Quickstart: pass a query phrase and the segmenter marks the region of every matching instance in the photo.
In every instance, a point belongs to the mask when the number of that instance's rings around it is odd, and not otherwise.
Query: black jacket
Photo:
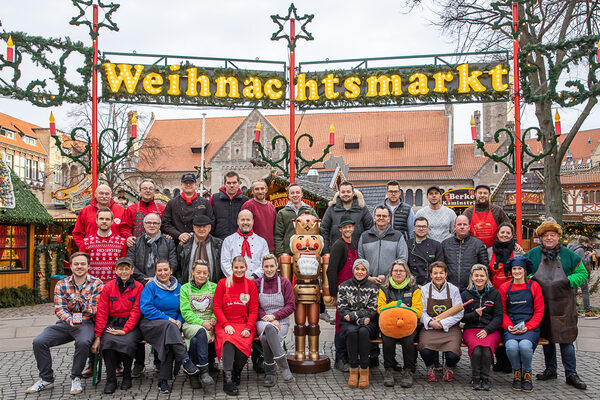
[[[461,292],[463,304],[469,300],[473,299],[474,301],[464,307],[464,315],[462,321],[465,323],[464,330],[476,328],[477,329],[484,329],[489,334],[499,329],[501,325],[503,317],[503,309],[501,295],[490,283],[486,289],[481,295],[475,288]],[[481,316],[474,310],[476,309],[485,306]]]
[[[178,237],[183,233],[189,233],[193,231],[193,220],[196,215],[206,215],[210,218],[212,223],[214,224],[213,210],[208,200],[200,196],[196,197],[189,206],[184,199],[180,195],[170,200],[165,207],[162,218],[162,232],[171,236],[176,243],[178,243]]]
[[[338,274],[342,270],[348,259],[348,249],[357,251],[358,245],[353,241],[348,244],[341,238],[332,245],[331,249],[329,262],[327,272],[330,294],[332,297],[336,297],[338,292],[338,287],[342,282],[338,282]]]
[[[193,245],[194,239],[193,237],[185,243],[179,245],[177,249],[178,269],[174,270],[173,274],[182,285],[189,281],[189,267],[191,252]],[[221,266],[221,254],[222,240],[214,237],[209,234],[206,240],[207,244],[210,248],[211,259],[210,261],[212,273],[213,276],[209,277],[212,282],[216,283],[225,276],[222,271]]]
[[[415,277],[419,285],[425,285],[429,280],[429,273],[428,269],[430,264],[435,261],[444,261],[444,256],[441,245],[438,241],[428,238],[418,244],[414,238],[408,242],[408,265],[412,273]]]
[[[365,231],[371,228],[374,224],[372,215],[369,212],[365,204],[363,196],[358,190],[355,190],[355,196],[352,204],[349,210],[346,210],[339,198],[339,192],[335,194],[332,200],[328,203],[329,205],[323,217],[321,224],[321,233],[324,243],[322,254],[330,253],[330,248],[336,240],[341,239],[341,234],[338,227],[343,215],[347,214],[351,220],[355,222],[355,228],[352,239],[353,242],[358,243],[361,235]]]
[[[133,261],[134,265],[134,271],[133,276],[135,280],[145,284],[144,278],[153,278],[155,275],[155,267],[147,268],[147,260],[151,253],[151,246],[147,243],[148,236],[144,234],[137,238],[134,245],[127,250],[127,257]],[[158,259],[168,259],[170,263],[172,270],[175,271],[177,267],[177,260],[176,249],[174,241],[163,236],[162,236],[157,240]]]
[[[238,215],[242,206],[249,198],[242,194],[241,190],[239,190],[235,197],[231,200],[223,187],[218,192],[213,195],[210,200],[213,209],[215,220],[213,236],[222,240],[237,231],[238,227],[237,222]]]
[[[444,256],[444,260],[448,268],[448,281],[458,287],[461,291],[467,289],[471,267],[478,263],[487,266],[489,265],[488,253],[485,244],[479,239],[469,235],[460,241],[456,236],[448,238],[441,243]]]

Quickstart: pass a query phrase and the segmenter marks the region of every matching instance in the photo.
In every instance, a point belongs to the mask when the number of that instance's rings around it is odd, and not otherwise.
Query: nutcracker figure
[[[284,254],[280,258],[282,276],[291,279],[293,273],[295,280],[294,292],[296,305],[294,335],[295,333],[295,356],[290,365],[298,372],[314,372],[325,371],[329,369],[329,360],[325,357],[319,355],[319,315],[320,293],[322,287],[324,296],[323,300],[327,303],[331,301],[327,277],[327,270],[329,255],[321,256],[323,241],[319,229],[319,220],[311,214],[304,214],[297,217],[293,224],[295,233],[290,240],[290,246],[294,257]],[[307,334],[310,365],[314,368],[317,363],[321,366],[308,371],[301,371],[301,363],[306,360],[305,346]],[[305,324],[308,318],[308,326]],[[321,277],[321,284],[318,282]]]

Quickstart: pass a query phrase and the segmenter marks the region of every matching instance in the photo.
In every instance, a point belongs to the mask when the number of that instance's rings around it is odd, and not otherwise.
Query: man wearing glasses
[[[154,182],[150,179],[143,179],[139,186],[140,192],[140,202],[130,205],[125,211],[119,234],[127,239],[127,246],[131,247],[134,245],[136,238],[141,236],[144,232],[144,226],[143,221],[145,216],[150,213],[157,213],[161,218],[165,208],[163,205],[155,203],[155,187]]]
[[[382,204],[390,210],[391,218],[390,224],[394,229],[402,234],[406,242],[415,235],[409,228],[413,226],[415,216],[410,205],[401,201],[401,195],[399,182],[395,181],[389,181],[386,186],[386,198]]]
[[[407,262],[410,269],[420,286],[425,285],[429,279],[428,270],[431,263],[435,261],[444,261],[443,251],[441,245],[438,241],[428,238],[429,228],[428,220],[424,217],[416,217],[413,225],[414,237],[408,242],[408,258]]]

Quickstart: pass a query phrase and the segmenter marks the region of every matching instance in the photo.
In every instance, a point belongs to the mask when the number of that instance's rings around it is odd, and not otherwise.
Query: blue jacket
[[[144,288],[140,297],[140,309],[144,317],[151,320],[158,319],[167,319],[171,318],[176,319],[183,323],[184,321],[180,311],[180,290],[181,286],[178,282],[177,287],[174,291],[167,291],[160,288],[151,280]]]

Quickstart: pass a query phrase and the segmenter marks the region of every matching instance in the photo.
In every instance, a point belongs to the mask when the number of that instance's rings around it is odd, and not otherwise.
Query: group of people
[[[83,392],[82,378],[92,375],[94,354],[102,355],[106,368],[105,394],[117,391],[117,376],[122,374],[121,389],[126,391],[145,368],[146,343],[153,347],[160,392],[170,393],[170,382],[182,367],[194,389],[214,385],[215,357],[221,359],[224,393],[237,396],[243,367],[259,346],[264,357],[264,387],[275,386],[278,374],[285,383],[294,382],[283,345],[289,326],[288,317],[295,311],[294,290],[290,281],[278,275],[279,256],[293,254],[290,245],[296,217],[306,213],[318,215],[303,199],[303,188],[297,184],[288,185],[288,203],[278,212],[266,198],[268,188],[264,180],[253,182],[251,199],[241,193],[239,174],[229,171],[224,177],[224,186],[208,200],[198,195],[195,174],[183,174],[180,194],[163,206],[154,202],[155,184],[149,179],[140,183],[140,202],[123,209],[112,200],[110,187],[99,185],[91,203],[80,212],[72,235],[79,250],[70,257],[72,275],[55,285],[55,310],[60,321],[44,330],[32,343],[40,379],[26,390],[29,394],[53,387],[54,377],[49,348],[75,340],[71,394]],[[379,347],[370,341],[379,335],[378,316],[389,303],[403,304],[416,312],[420,322],[412,334],[400,340],[382,335],[386,387],[395,385],[394,371],[402,371],[401,387],[412,386],[419,351],[427,369],[427,380],[437,381],[436,369],[443,369],[442,380],[452,380],[463,342],[467,344],[473,372],[472,387],[476,390],[490,390],[489,373],[495,352],[499,369],[514,370],[514,390],[532,391],[531,358],[541,334],[551,342],[543,347],[547,369],[536,377],[541,380],[557,378],[555,344],[559,343],[568,384],[586,389],[576,371],[573,344],[577,331],[573,289],[585,282],[588,276],[579,256],[559,243],[561,227],[548,221],[537,228],[543,244],[524,255],[515,240],[514,228],[501,208],[489,203],[490,188],[482,184],[476,188],[476,204],[457,217],[454,211],[441,205],[442,190],[434,185],[427,190],[428,205],[414,214],[411,207],[402,201],[399,182],[391,181],[386,185],[386,199],[371,212],[352,183],[343,181],[322,218],[323,254],[331,254],[327,271],[332,306],[336,306],[335,367],[350,374],[349,387],[369,387],[369,368],[379,365]],[[402,347],[404,366],[397,363],[394,350],[398,342]],[[461,304],[465,309],[441,319],[443,312]],[[573,304],[574,326],[569,305],[556,293],[564,294]],[[323,301],[320,310],[327,317]]]

